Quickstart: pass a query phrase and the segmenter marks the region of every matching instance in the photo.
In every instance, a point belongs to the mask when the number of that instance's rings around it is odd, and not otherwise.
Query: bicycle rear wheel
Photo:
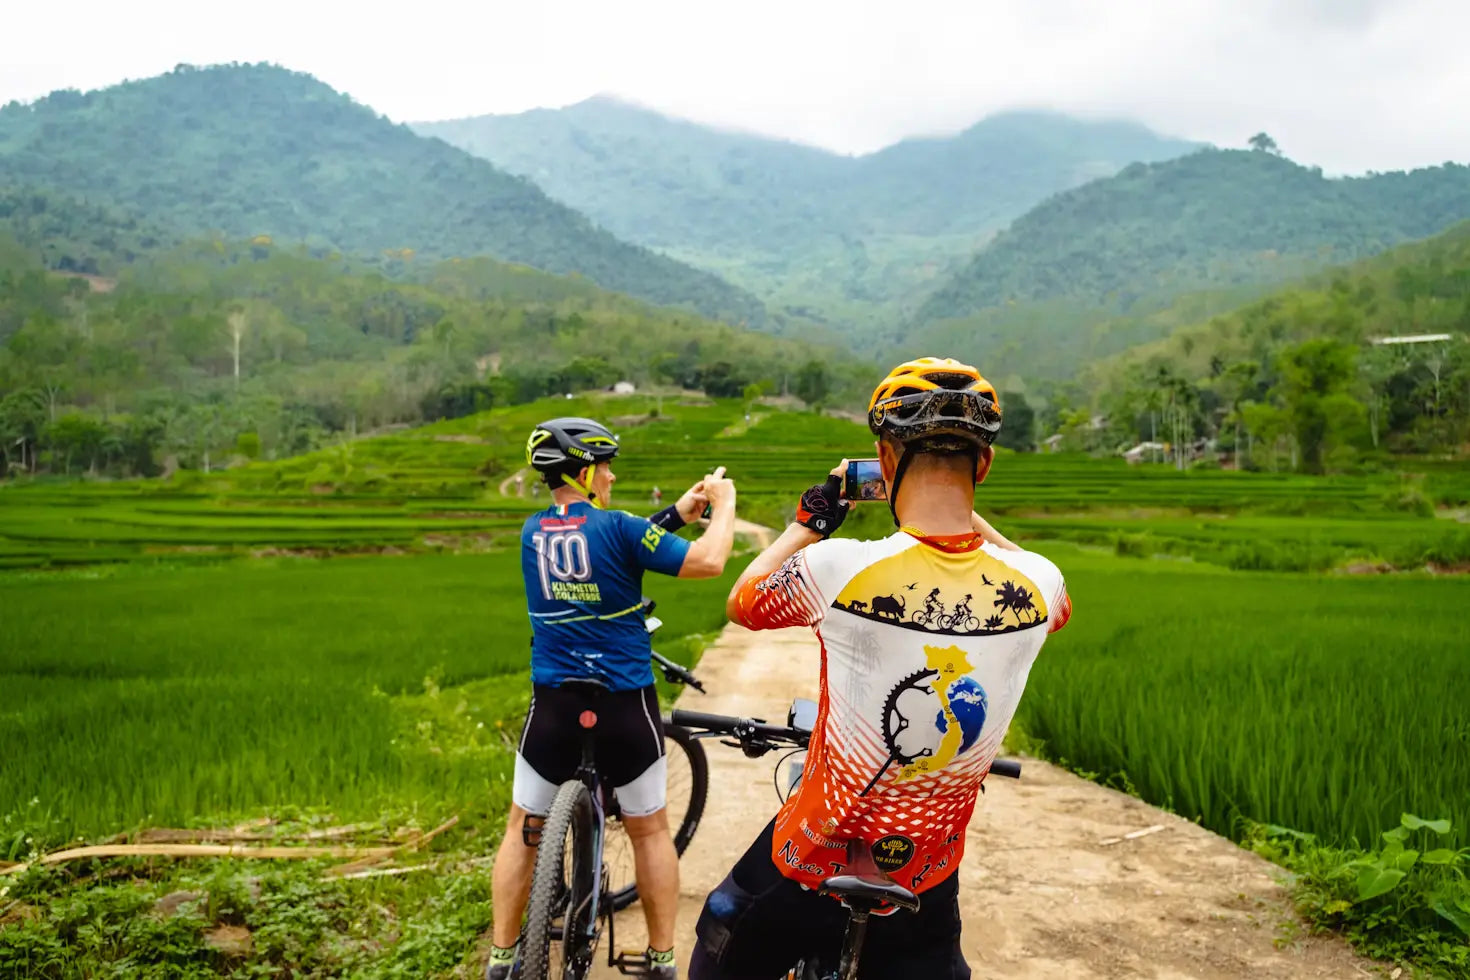
[[[708,793],[708,763],[703,746],[685,728],[665,724],[664,729],[668,776],[667,810],[676,853],[682,855],[692,839],[703,813]],[[622,910],[638,900],[632,843],[619,817],[608,815],[604,833],[604,862],[610,877],[608,900],[614,910]]]
[[[596,825],[593,804],[587,787],[574,779],[561,785],[549,810],[542,831],[533,875],[522,954],[522,974],[525,980],[578,980],[589,972],[596,942],[590,934],[596,912],[593,906],[593,886],[598,870],[594,865]]]

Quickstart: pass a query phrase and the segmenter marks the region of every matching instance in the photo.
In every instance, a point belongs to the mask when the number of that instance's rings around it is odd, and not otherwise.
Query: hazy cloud
[[[1271,133],[1290,157],[1334,172],[1363,172],[1470,160],[1470,3],[1454,0],[1045,0],[1027,3],[963,0],[865,5],[848,0],[756,0],[719,4],[682,0],[515,3],[328,4],[271,0],[225,6],[178,0],[74,1],[64,5],[29,4],[7,11],[0,26],[0,100],[31,99],[59,87],[93,88],[166,71],[178,62],[270,61],[311,73],[397,120],[426,120],[567,104],[604,91],[681,116],[854,152],[870,151],[908,135],[954,131],[989,113],[1012,107],[1049,107],[1084,115],[1132,117],[1171,134],[1238,147],[1259,129]]]

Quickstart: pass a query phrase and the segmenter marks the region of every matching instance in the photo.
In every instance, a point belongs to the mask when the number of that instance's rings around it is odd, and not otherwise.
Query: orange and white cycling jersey
[[[801,783],[776,818],[771,858],[787,877],[813,887],[846,865],[845,840],[856,838],[869,843],[877,866],[917,893],[941,883],[957,869],[977,793],[1016,709],[1030,669],[1048,633],[1062,628],[1071,612],[1061,571],[1042,555],[982,545],[976,538],[926,538],[906,529],[876,542],[834,538],[808,546],[767,577],[746,582],[737,595],[738,621],[751,629],[815,625],[823,648],[819,713]]]

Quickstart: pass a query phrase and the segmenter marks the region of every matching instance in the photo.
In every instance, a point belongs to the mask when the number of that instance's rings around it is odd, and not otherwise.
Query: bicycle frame
[[[607,965],[625,974],[638,973],[645,965],[639,956],[617,952],[615,933],[615,911],[611,902],[604,902],[605,889],[608,883],[608,870],[604,856],[607,810],[604,799],[602,784],[596,768],[594,756],[594,727],[584,729],[581,761],[574,777],[586,787],[591,798],[593,817],[592,863],[596,870],[587,900],[591,914],[586,917],[586,929],[583,936],[588,949],[595,950],[605,921],[607,932]],[[567,922],[572,916],[563,916],[563,930]],[[563,931],[562,941],[564,951],[566,947],[566,937]]]
[[[588,898],[591,914],[587,917],[586,938],[593,949],[601,932],[601,922],[605,915],[609,925],[609,965],[613,965],[611,934],[612,910],[603,910],[602,894],[607,875],[604,858],[605,828],[606,813],[594,759],[593,728],[586,728],[583,733],[581,762],[574,777],[588,788],[593,810],[593,833],[592,862],[596,872],[593,876],[592,887]]]

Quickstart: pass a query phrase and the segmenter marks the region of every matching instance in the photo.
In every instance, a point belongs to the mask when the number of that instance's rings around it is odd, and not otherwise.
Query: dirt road
[[[961,881],[965,952],[977,978],[1281,978],[1378,976],[1380,971],[1335,939],[1299,939],[1276,947],[1290,914],[1272,865],[1189,822],[1040,762],[1028,760],[1021,783],[992,779],[971,823]],[[813,634],[805,629],[754,633],[731,625],[704,655],[698,670],[710,693],[685,692],[679,705],[706,711],[783,720],[792,696],[816,696],[819,649]],[[686,963],[701,902],[778,807],[772,780],[775,756],[750,761],[737,752],[710,741],[711,795],[704,819],[681,865],[680,955]],[[641,949],[646,935],[637,905],[618,917],[618,946]],[[1102,842],[1156,826],[1162,830],[1109,844]],[[597,978],[618,976],[604,967]]]

